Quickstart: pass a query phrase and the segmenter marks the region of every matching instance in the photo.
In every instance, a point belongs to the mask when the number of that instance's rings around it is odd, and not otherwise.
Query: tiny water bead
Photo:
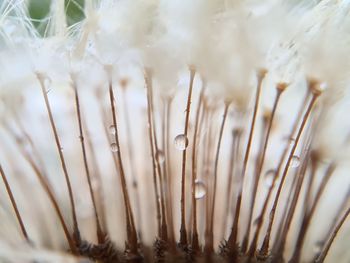
[[[195,197],[197,200],[200,199],[204,198],[204,197],[206,194],[206,187],[205,183],[199,180],[196,180],[195,183]]]
[[[116,130],[115,125],[110,125],[109,128],[109,132],[111,135],[115,135],[116,134]]]
[[[271,169],[267,171],[264,176],[264,180],[266,187],[270,188],[271,187],[273,186],[274,176],[275,178],[276,172],[274,169]]]
[[[164,163],[165,159],[165,155],[163,151],[162,150],[158,150],[156,153],[156,158],[160,164]]]
[[[113,143],[109,146],[111,147],[111,151],[113,152],[117,152],[119,149],[117,144],[115,143]]]
[[[291,160],[290,165],[290,167],[295,168],[299,167],[300,163],[300,158],[298,156],[294,155]]]
[[[175,148],[182,151],[186,149],[188,145],[188,140],[187,136],[183,134],[180,134],[175,137],[174,142]]]

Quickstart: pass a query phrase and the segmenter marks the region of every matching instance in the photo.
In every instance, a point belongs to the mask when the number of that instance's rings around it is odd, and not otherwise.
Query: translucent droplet
[[[269,170],[265,173],[264,180],[265,184],[268,188],[272,187],[275,175],[276,175],[276,171],[272,169],[270,170]]]
[[[109,146],[111,147],[111,151],[113,152],[117,152],[119,149],[117,144],[115,143],[113,143]]]
[[[195,198],[198,199],[202,199],[206,194],[206,186],[202,181],[198,180],[196,180],[195,183]]]
[[[186,149],[188,145],[188,139],[184,134],[180,134],[176,136],[174,142],[175,148],[182,151]]]
[[[116,133],[116,129],[114,125],[110,125],[109,130],[110,134],[115,135]]]
[[[300,164],[300,159],[299,157],[295,155],[296,156],[293,156],[290,163],[290,167],[295,168],[299,166]]]
[[[162,150],[158,150],[156,153],[156,157],[158,161],[160,164],[164,163],[165,159],[165,155],[163,151]]]
[[[290,148],[291,147],[294,145],[295,141],[296,140],[292,137],[290,137],[286,136],[285,139],[289,144]]]

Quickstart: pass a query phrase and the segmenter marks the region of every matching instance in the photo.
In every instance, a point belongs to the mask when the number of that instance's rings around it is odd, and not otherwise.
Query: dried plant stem
[[[83,130],[80,103],[78,88],[74,82],[73,86],[75,98],[75,102],[77,117],[79,129],[79,135],[81,147],[83,158],[84,166],[86,177],[88,183],[90,195],[92,201],[96,225],[98,242],[103,244],[105,237],[105,236],[102,230],[99,217],[97,210],[96,202],[91,182],[91,178],[90,171],[87,158],[86,149]]]
[[[134,189],[134,192],[136,196],[135,200],[136,212],[136,216],[139,230],[138,233],[140,242],[142,242],[141,229],[141,218],[142,220],[141,212],[141,208],[140,201],[141,199],[139,191],[138,182],[136,175],[137,174],[135,170],[134,159],[134,155],[132,139],[132,135],[130,123],[130,117],[128,108],[127,97],[127,88],[126,84],[121,83],[123,84],[122,85],[123,109],[125,122],[127,142],[128,148],[128,156],[131,174],[132,181],[132,185]]]
[[[259,253],[266,254],[268,253],[272,226],[274,221],[274,218],[277,206],[284,182],[286,177],[289,170],[290,164],[294,155],[305,126],[310,115],[313,107],[317,99],[320,94],[319,94],[314,93],[310,101],[306,111],[303,117],[302,122],[300,126],[292,148],[290,152],[282,174],[281,180],[277,191],[273,205],[270,212],[268,228],[262,246]]]
[[[322,249],[321,253],[320,254],[316,260],[315,263],[320,263],[324,262],[325,258],[326,258],[330,248],[332,245],[336,236],[344,223],[349,215],[350,213],[350,207],[348,207],[344,214],[342,216],[337,224],[334,229],[330,237],[325,245]]]
[[[21,153],[24,158],[29,164],[33,170],[41,185],[47,194],[50,200],[59,219],[69,246],[71,250],[74,255],[78,255],[78,252],[74,241],[72,237],[69,232],[67,225],[63,217],[62,213],[60,209],[57,201],[54,195],[46,176],[42,173],[37,165],[33,159],[31,154],[28,154],[27,152],[22,145],[22,144],[17,143],[19,149]],[[5,127],[8,129],[8,134],[11,136],[15,136],[12,134],[14,134],[9,127]]]
[[[210,218],[209,237],[207,240],[208,243],[206,244],[207,252],[213,252],[214,250],[213,242],[214,236],[214,230],[213,228],[214,224],[214,220],[215,204],[216,200],[217,180],[218,169],[220,150],[223,134],[224,129],[230,104],[231,103],[227,102],[225,104],[223,116],[222,121],[220,127],[218,142],[217,144],[215,157],[214,168],[214,177],[213,194],[210,213]]]
[[[170,248],[174,252],[176,247],[175,240],[175,235],[174,230],[175,232],[173,217],[173,212],[172,181],[172,169],[171,165],[170,144],[170,139],[171,111],[172,97],[171,97],[165,101],[164,114],[163,142],[164,148],[165,157],[164,164],[164,176],[165,180],[164,182],[167,188],[166,194],[166,198],[167,202],[166,202],[168,221],[168,232],[169,236]]]
[[[263,140],[263,148],[260,152],[261,154],[258,158],[258,162],[256,172],[255,171],[254,183],[252,191],[252,198],[251,200],[249,214],[247,228],[245,235],[243,239],[242,248],[243,251],[246,251],[248,244],[250,234],[252,218],[253,213],[255,205],[256,194],[257,192],[260,179],[266,155],[267,148],[269,141],[271,131],[274,118],[281,95],[283,91],[282,89],[276,89],[277,92],[275,97],[273,106],[271,114],[268,119],[267,130],[265,137]]]
[[[312,219],[315,212],[320,199],[328,182],[335,170],[337,165],[334,161],[328,165],[328,166],[326,170],[320,186],[319,187],[313,202],[309,211],[307,211],[303,219],[302,224],[300,228],[298,236],[293,255],[290,261],[291,262],[296,263],[300,261],[300,258],[307,231]],[[308,188],[308,191],[310,191],[310,188]]]
[[[153,86],[152,84],[147,86],[148,88],[148,97],[151,115],[151,122],[153,134],[155,151],[156,154],[155,157],[156,168],[159,180],[160,188],[159,186],[160,192],[160,200],[162,217],[161,218],[161,234],[160,236],[162,240],[167,242],[168,240],[168,230],[166,217],[165,196],[165,186],[163,178],[163,176],[160,164],[159,156],[160,150],[158,145],[158,141],[156,133],[155,117],[153,97]]]
[[[182,159],[182,163],[181,184],[181,216],[180,237],[180,244],[183,248],[187,246],[187,234],[186,225],[185,218],[186,220],[185,213],[186,204],[185,195],[185,190],[186,192],[185,186],[186,176],[185,178],[186,170],[186,161],[187,147],[183,150]],[[193,85],[195,74],[195,70],[192,68],[190,68],[190,80],[188,93],[187,100],[186,112],[185,123],[184,132],[183,134],[187,140],[190,113]]]
[[[243,190],[243,183],[247,168],[250,153],[251,147],[254,131],[257,114],[259,103],[262,85],[262,83],[266,73],[266,71],[261,71],[263,72],[259,72],[258,79],[257,89],[255,99],[254,109],[252,117],[251,125],[246,149],[244,157],[243,165],[241,174],[241,178],[240,187],[236,203],[236,209],[233,223],[231,233],[228,240],[230,249],[234,249],[237,239],[238,227],[241,205]]]
[[[80,236],[77,218],[76,214],[76,210],[74,200],[74,196],[68,172],[66,165],[65,159],[63,155],[61,143],[59,137],[55,123],[53,117],[52,112],[45,85],[43,77],[38,75],[38,79],[40,83],[43,97],[44,97],[45,104],[49,119],[52,131],[54,135],[57,150],[60,158],[61,164],[65,178],[66,183],[69,195],[71,210],[73,221],[74,233],[74,237],[76,242],[80,242]]]
[[[0,171],[2,179],[5,185],[5,187],[13,208],[22,233],[27,242],[30,242],[30,240],[26,229],[24,224],[20,213],[18,209],[17,204],[13,195],[13,193],[9,184],[5,173],[3,169],[1,163],[0,166]]]
[[[285,217],[285,223],[280,233],[275,242],[274,251],[275,256],[273,262],[277,263],[283,260],[283,255],[287,238],[295,211],[300,195],[300,194],[305,177],[309,162],[309,151],[303,159],[302,166],[298,175],[297,176],[297,180],[296,185],[294,189],[294,192],[290,206]],[[317,168],[315,167],[311,167],[311,174],[316,172]]]
[[[109,82],[109,95],[112,114],[112,118],[115,129],[114,138],[115,136],[115,142],[117,146],[117,157],[120,177],[125,206],[126,218],[126,228],[129,248],[131,253],[136,255],[138,252],[137,236],[134,221],[134,219],[130,203],[127,187],[122,158],[119,139],[119,132],[117,120],[117,116],[115,107],[114,102],[114,97],[113,86],[111,80]]]
[[[251,245],[248,254],[251,256],[253,256],[257,248],[257,243],[259,239],[260,233],[263,223],[263,219],[264,219],[268,204],[270,200],[274,186],[275,186],[276,182],[284,161],[287,155],[289,147],[288,143],[284,148],[283,152],[278,163],[277,169],[275,171],[275,175],[271,186],[269,189],[264,201],[264,203],[260,213],[258,217],[257,225]],[[304,107],[301,107],[298,113],[298,115],[292,126],[292,130],[289,137],[288,136],[288,141],[294,135],[297,129],[299,120],[302,118]],[[304,97],[302,105],[306,105],[310,93],[308,92]],[[262,254],[266,252],[260,251],[259,252],[259,256],[263,258],[267,256],[267,254]]]
[[[93,168],[94,174],[94,178],[96,178],[97,182],[97,190],[94,192],[97,194],[98,198],[97,198],[100,210],[101,223],[102,229],[106,229],[107,225],[106,224],[106,220],[105,215],[106,211],[104,201],[103,192],[102,181],[102,177],[99,169],[98,164],[97,158],[94,145],[93,144],[91,139],[91,135],[88,128],[86,124],[82,126],[86,127],[85,128],[86,139],[88,147],[89,147],[91,159],[91,163]],[[83,123],[85,123],[84,120]]]
[[[239,153],[239,149],[242,131],[239,129],[235,129],[233,130],[232,131],[232,141],[230,153],[229,167],[228,170],[228,179],[226,193],[226,201],[224,213],[224,217],[223,215],[224,220],[221,232],[221,236],[225,236],[226,228],[229,216],[229,210],[231,202],[230,202],[232,194],[232,187],[234,175],[235,164],[237,160],[237,157]]]
[[[195,121],[195,125],[193,137],[192,160],[192,215],[192,231],[191,246],[194,252],[198,252],[199,248],[198,228],[197,225],[197,210],[196,195],[195,197],[196,191],[195,187],[197,176],[197,141],[198,131],[200,119],[200,114],[203,102],[205,87],[203,86],[200,93],[199,100],[197,105]]]
[[[152,118],[150,100],[149,98],[150,94],[149,88],[152,84],[152,78],[150,74],[150,72],[146,72],[145,78],[147,93],[147,119],[150,147],[152,160],[153,180],[155,194],[156,208],[157,218],[158,236],[161,236],[162,229],[161,228],[161,210],[159,201],[160,197],[158,185],[157,180],[157,167],[155,155],[154,142],[153,133]]]

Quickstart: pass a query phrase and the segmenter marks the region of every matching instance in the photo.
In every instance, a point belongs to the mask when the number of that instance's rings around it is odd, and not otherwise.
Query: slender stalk
[[[140,202],[141,199],[138,186],[138,181],[137,181],[135,168],[134,161],[134,153],[133,149],[132,136],[130,122],[130,116],[128,108],[126,89],[127,91],[127,82],[123,81],[121,81],[122,94],[123,98],[123,107],[124,117],[126,125],[126,133],[128,149],[128,154],[130,169],[131,173],[132,183],[136,197],[135,199],[136,203],[136,216],[139,228],[141,230],[141,221],[142,217],[141,212],[141,207]],[[142,240],[141,235],[141,231],[139,231],[139,237],[140,241]]]
[[[311,206],[310,210],[305,215],[303,219],[302,224],[300,228],[298,236],[293,255],[290,261],[291,262],[295,263],[300,261],[300,258],[307,231],[317,207],[317,206],[320,202],[319,201],[329,180],[334,172],[337,166],[335,162],[332,162],[327,168],[327,169],[320,185],[316,194],[314,201]]]
[[[220,150],[222,139],[224,128],[226,121],[229,107],[230,103],[226,102],[224,110],[223,117],[220,128],[218,141],[216,151],[214,167],[214,177],[213,196],[211,208],[210,223],[210,224],[208,244],[206,244],[207,250],[208,251],[212,252],[214,251],[213,242],[213,238],[214,234],[213,230],[214,220],[214,214],[216,197],[217,183],[217,177],[219,160]]]
[[[229,239],[229,245],[231,249],[234,249],[237,240],[238,228],[239,219],[243,192],[243,183],[246,173],[249,158],[252,142],[254,131],[257,114],[259,104],[260,96],[262,85],[263,80],[265,76],[266,72],[265,70],[261,70],[258,75],[258,79],[257,90],[256,94],[255,99],[254,109],[252,117],[250,130],[246,149],[243,164],[241,175],[241,183],[237,198],[235,215],[232,227],[232,230]]]
[[[197,169],[197,140],[200,117],[200,114],[202,106],[204,95],[204,93],[205,87],[203,83],[203,86],[201,90],[197,107],[195,121],[195,127],[193,137],[192,160],[192,214],[193,218],[192,223],[192,235],[191,246],[194,251],[194,252],[198,252],[199,248],[198,228],[197,225],[197,212],[196,193],[196,189]]]
[[[282,189],[285,179],[289,170],[290,165],[295,152],[304,129],[313,107],[317,99],[320,94],[319,92],[313,92],[312,97],[305,114],[304,114],[301,125],[298,130],[296,138],[292,148],[290,152],[282,174],[281,180],[277,191],[273,205],[273,206],[270,212],[268,228],[262,246],[259,253],[266,254],[268,253],[272,226],[274,221],[275,214],[277,206]],[[314,88],[313,85],[317,85],[309,82],[309,88],[312,89]]]
[[[323,248],[320,254],[316,260],[315,263],[320,263],[324,262],[325,258],[326,258],[329,251],[333,243],[335,238],[342,226],[346,220],[350,213],[350,207],[348,207],[344,214],[342,216],[338,223],[335,227],[331,235],[326,244]]]
[[[257,220],[257,226],[254,235],[253,240],[251,243],[248,254],[251,256],[253,256],[257,248],[257,244],[263,224],[263,220],[265,216],[270,198],[280,172],[285,159],[288,153],[289,146],[289,142],[284,148],[283,152],[279,160],[277,168],[275,171],[275,175],[271,186],[269,189],[264,201],[263,206]],[[296,133],[298,126],[299,121],[302,117],[304,107],[301,107],[299,111],[296,119],[293,124],[292,129],[288,138],[288,140]],[[309,93],[308,91],[303,100],[303,101],[302,105],[306,105],[309,97]],[[263,251],[259,251],[259,257],[264,258],[268,255],[267,254],[263,254],[264,252]]]
[[[229,210],[231,202],[230,201],[232,194],[232,188],[234,173],[235,163],[237,160],[238,153],[239,149],[239,143],[242,131],[239,129],[234,129],[232,132],[232,141],[230,153],[230,158],[228,172],[228,179],[226,193],[226,203],[224,213],[224,222],[222,226],[221,235],[221,236],[225,236],[225,233],[228,219],[229,215]]]
[[[157,180],[157,166],[156,162],[154,145],[153,130],[152,120],[151,107],[151,103],[149,98],[150,94],[149,88],[152,84],[152,78],[149,71],[146,71],[145,79],[147,91],[147,119],[150,147],[152,160],[153,180],[155,195],[156,206],[157,220],[158,232],[158,236],[161,236],[162,229],[161,228],[161,210],[159,202],[160,197]]]
[[[78,243],[80,242],[80,235],[77,218],[76,214],[76,210],[74,200],[74,196],[71,184],[70,179],[66,165],[65,159],[62,151],[62,147],[61,144],[57,130],[53,117],[50,103],[48,98],[46,89],[43,76],[42,76],[38,74],[37,77],[40,83],[43,97],[44,97],[45,104],[47,111],[52,131],[54,135],[57,151],[58,151],[61,163],[61,167],[62,167],[69,195],[69,198],[71,207],[71,211],[73,220],[74,234],[75,241]]]
[[[113,81],[109,80],[109,93],[110,103],[112,114],[113,124],[115,128],[115,134],[114,132],[115,141],[117,148],[117,158],[119,166],[119,171],[123,194],[126,212],[126,221],[127,225],[126,226],[129,246],[131,254],[138,254],[138,250],[137,237],[136,231],[134,223],[134,219],[130,203],[127,187],[124,169],[123,165],[121,152],[119,138],[119,133],[116,110],[114,103],[114,95],[112,82]]]
[[[47,194],[50,200],[59,219],[69,246],[71,250],[74,255],[78,255],[78,253],[75,242],[70,234],[66,223],[63,217],[62,213],[48,181],[47,180],[47,176],[41,172],[39,168],[33,159],[31,154],[28,154],[26,150],[24,148],[22,144],[17,144],[18,148],[24,158],[29,164],[33,170],[43,188]],[[11,131],[9,127],[5,127],[8,129],[8,134],[12,137],[14,133]]]
[[[90,195],[90,197],[92,201],[95,219],[96,226],[97,230],[97,234],[98,242],[101,243],[104,241],[104,235],[101,226],[99,216],[97,210],[96,202],[91,182],[91,178],[90,171],[87,158],[86,149],[83,130],[81,113],[79,95],[78,89],[75,83],[74,82],[73,86],[75,98],[75,102],[77,117],[79,129],[79,135],[81,147],[83,158],[84,166],[86,177],[88,183]]]
[[[286,84],[279,84],[276,90],[277,91],[272,110],[271,115],[268,120],[267,131],[264,139],[263,148],[261,152],[261,156],[259,156],[258,161],[257,169],[255,174],[254,181],[253,189],[252,193],[252,197],[250,205],[247,228],[245,235],[243,239],[242,248],[243,251],[246,251],[248,244],[250,234],[252,217],[255,205],[256,194],[257,192],[260,179],[264,163],[270,136],[271,131],[274,118],[280,98],[282,93],[285,89],[286,88]]]
[[[22,233],[27,242],[30,242],[30,240],[26,229],[24,224],[20,213],[18,209],[17,204],[14,197],[13,193],[7,179],[7,177],[3,169],[1,163],[0,165],[0,171],[2,179],[5,185],[6,190],[10,200],[13,208]]]
[[[182,166],[181,187],[181,216],[180,237],[180,244],[183,248],[187,246],[187,234],[185,218],[185,186],[186,176],[185,178],[186,170],[186,161],[187,147],[183,150],[182,159]],[[195,74],[195,70],[192,68],[190,68],[190,80],[188,93],[187,100],[186,112],[185,123],[184,132],[183,134],[187,141],[188,129],[189,125],[190,109],[192,95],[193,85]]]
[[[172,185],[172,169],[171,165],[170,144],[170,140],[171,108],[172,98],[166,99],[164,110],[165,110],[164,115],[165,121],[164,119],[163,138],[164,150],[165,155],[164,166],[165,185],[167,186],[166,196],[167,200],[167,210],[169,230],[169,236],[170,248],[174,251],[176,250],[175,241],[175,235],[174,231],[175,231],[173,218]]]

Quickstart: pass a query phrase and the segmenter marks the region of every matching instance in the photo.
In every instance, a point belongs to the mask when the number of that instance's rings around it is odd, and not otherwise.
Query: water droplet
[[[196,180],[195,183],[195,198],[198,199],[202,199],[206,194],[206,185],[204,184],[205,183],[199,180]]]
[[[115,135],[116,133],[116,129],[114,125],[110,125],[109,130],[110,134]]]
[[[299,157],[295,155],[296,156],[293,156],[290,163],[290,167],[295,168],[299,166],[300,164],[300,159]]]
[[[188,145],[188,139],[184,134],[180,134],[176,136],[174,142],[175,148],[182,151],[186,149]]]
[[[113,143],[109,146],[111,147],[111,151],[113,152],[117,152],[119,149],[118,150],[118,145],[115,143]]]
[[[156,153],[156,157],[158,161],[160,164],[164,163],[165,159],[165,155],[163,151],[162,150],[158,150]]]
[[[272,169],[270,170],[269,170],[265,173],[264,180],[265,184],[268,188],[272,187],[275,175],[276,175],[276,171]]]

